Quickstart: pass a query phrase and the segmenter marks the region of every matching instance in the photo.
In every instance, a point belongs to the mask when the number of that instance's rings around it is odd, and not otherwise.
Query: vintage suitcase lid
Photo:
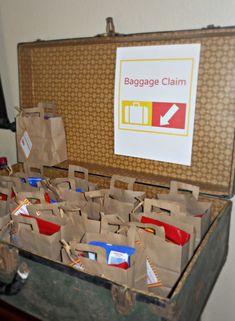
[[[19,44],[18,50],[20,100],[21,107],[26,108],[34,106],[43,101],[52,101],[56,103],[59,114],[63,115],[66,131],[69,161],[59,165],[65,169],[69,163],[77,163],[88,168],[90,172],[108,176],[117,173],[136,177],[138,181],[153,185],[168,186],[171,179],[176,179],[199,185],[202,192],[230,197],[234,192],[234,172],[235,164],[234,139],[235,109],[235,28],[211,28],[199,30],[164,32],[118,36],[111,34],[106,37],[100,37],[47,41],[39,41]],[[116,52],[117,47],[171,44],[189,44],[192,43],[201,43],[201,48],[194,131],[192,158],[192,166],[186,166],[151,160],[115,155],[114,150],[114,87]]]

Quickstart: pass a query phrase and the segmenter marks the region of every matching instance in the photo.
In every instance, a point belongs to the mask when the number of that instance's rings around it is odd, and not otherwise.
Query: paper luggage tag
[[[12,214],[17,216],[18,215],[24,214],[25,215],[29,215],[27,208],[28,205],[32,205],[32,204],[28,199],[24,199],[24,200],[20,202],[18,206],[12,211]]]
[[[147,280],[147,287],[150,288],[158,287],[162,286],[161,280],[160,279],[158,275],[158,272],[156,266],[152,264],[150,257],[147,256],[146,258],[146,262]],[[141,244],[140,240],[136,240],[135,243],[137,245],[141,245]],[[149,233],[150,232],[146,229],[143,229],[148,231],[145,231]]]
[[[74,261],[74,262],[69,265],[79,270],[84,271],[85,271],[85,267],[84,266],[81,262],[79,258],[75,260]]]
[[[20,145],[25,155],[25,156],[27,160],[29,156],[32,149],[32,142],[27,131],[24,131],[24,132],[20,140]]]
[[[147,284],[148,288],[151,288],[158,287],[162,286],[162,284],[158,275],[157,269],[152,263],[149,257],[147,257],[146,260],[147,278]]]

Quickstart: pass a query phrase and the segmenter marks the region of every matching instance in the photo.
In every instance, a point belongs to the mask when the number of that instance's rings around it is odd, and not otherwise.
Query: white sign
[[[191,161],[194,121],[196,96],[200,51],[200,44],[191,44],[187,45],[171,45],[119,48],[117,50],[116,67],[114,123],[115,131],[115,154],[137,157],[186,165],[191,165]]]

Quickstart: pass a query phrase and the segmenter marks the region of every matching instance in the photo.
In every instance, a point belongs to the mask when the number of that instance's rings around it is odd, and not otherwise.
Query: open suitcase
[[[201,198],[213,203],[213,221],[209,229],[170,295],[166,298],[124,287],[101,278],[78,271],[61,263],[55,262],[22,250],[19,251],[20,261],[26,262],[30,271],[29,279],[20,292],[12,296],[1,294],[1,300],[41,320],[135,320],[196,321],[200,319],[201,314],[227,256],[230,218],[232,204],[229,199],[234,193],[234,128],[235,118],[234,107],[235,79],[234,75],[235,61],[235,28],[211,28],[199,30],[167,32],[129,35],[117,35],[111,27],[107,34],[90,38],[49,41],[40,41],[19,44],[18,48],[20,91],[20,105],[25,108],[34,106],[43,101],[55,101],[59,114],[64,117],[69,160],[51,168],[45,167],[45,177],[63,177],[67,175],[68,164],[78,164],[89,169],[89,180],[103,187],[107,187],[113,174],[136,177],[135,190],[144,190],[148,197],[154,197],[159,193],[166,193],[172,178],[200,186]],[[190,167],[137,158],[114,155],[113,95],[114,91],[115,63],[116,48],[120,47],[188,43],[201,43],[201,49],[192,158],[192,163]]]

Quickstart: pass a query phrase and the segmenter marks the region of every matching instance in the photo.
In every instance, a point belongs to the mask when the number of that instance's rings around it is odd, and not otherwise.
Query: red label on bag
[[[143,216],[141,218],[141,223],[146,223],[155,225],[160,227],[164,227],[165,231],[165,235],[167,240],[171,241],[174,243],[182,246],[186,244],[190,239],[190,234],[174,226],[161,221]]]

